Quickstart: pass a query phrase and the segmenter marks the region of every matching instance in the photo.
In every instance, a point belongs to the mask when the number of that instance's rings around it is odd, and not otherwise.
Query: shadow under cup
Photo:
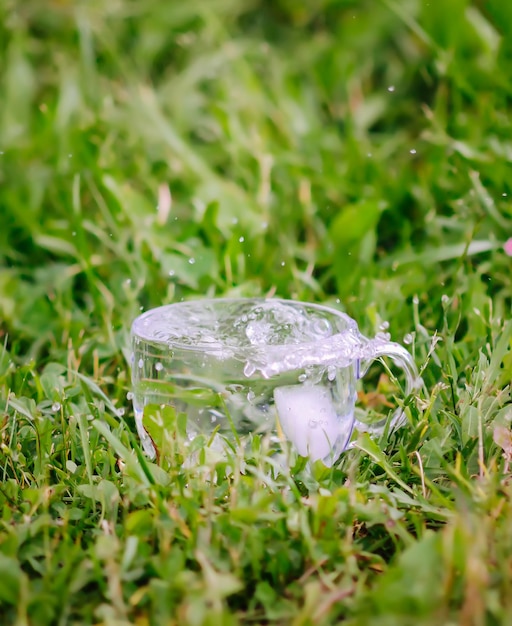
[[[133,399],[137,429],[145,451],[151,456],[155,455],[150,422],[162,407],[174,407],[175,413],[186,414],[187,434],[192,439],[198,434],[219,434],[231,439],[257,433],[269,434],[276,442],[289,441],[300,455],[331,466],[348,446],[354,425],[354,411],[356,399],[356,383],[369,341],[360,334],[354,321],[343,313],[318,305],[275,299],[216,299],[178,303],[150,310],[137,318],[132,325],[132,369]]]

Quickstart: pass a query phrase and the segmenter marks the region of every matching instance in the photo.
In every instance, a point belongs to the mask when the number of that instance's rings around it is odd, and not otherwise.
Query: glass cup
[[[154,442],[148,432],[146,419],[165,407],[186,415],[187,433],[191,439],[200,433],[231,438],[235,431],[238,438],[257,433],[269,434],[277,442],[290,441],[298,454],[331,466],[349,445],[354,427],[376,433],[382,432],[389,421],[385,419],[375,423],[355,421],[356,381],[365,374],[372,360],[386,356],[406,372],[406,396],[416,388],[418,372],[410,354],[400,345],[390,341],[383,334],[369,340],[359,332],[356,322],[345,314],[321,305],[277,299],[206,299],[172,304],[147,311],[136,319],[132,326],[132,368],[133,400],[137,430],[147,455],[155,456]],[[404,424],[405,418],[401,410],[396,410],[388,426],[392,429]]]

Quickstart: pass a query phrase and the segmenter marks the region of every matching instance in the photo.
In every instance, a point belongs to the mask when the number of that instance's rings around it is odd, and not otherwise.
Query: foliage
[[[0,5],[0,578],[0,613],[4,624],[206,625],[257,624],[509,624],[512,614],[510,445],[512,346],[510,258],[502,247],[512,232],[511,186],[512,126],[510,121],[512,6],[508,0],[427,2],[420,0],[229,0],[174,2],[158,0],[4,0]],[[363,436],[332,470],[297,464],[279,469],[257,436],[244,454],[235,448],[231,456],[198,455],[178,441],[169,468],[148,461],[139,449],[129,400],[128,326],[140,310],[183,298],[264,294],[331,303],[357,319],[363,332],[372,336],[385,321],[397,342],[407,335],[426,387],[407,403],[408,427],[378,442]],[[369,394],[362,394],[361,411],[389,411]],[[393,403],[392,390],[383,378],[378,391]],[[366,390],[378,384],[378,367],[370,372]]]

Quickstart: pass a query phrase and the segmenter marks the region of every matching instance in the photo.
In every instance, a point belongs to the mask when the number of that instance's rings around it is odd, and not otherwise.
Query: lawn
[[[374,626],[450,625],[491,626],[512,623],[511,383],[512,373],[512,2],[506,0],[143,0],[4,0],[0,1],[0,621],[4,626],[114,626],[349,625]],[[183,299],[266,295],[323,303],[349,313],[368,337],[384,329],[413,353],[425,385],[404,401],[401,371],[373,366],[360,389],[359,413],[386,418],[397,403],[405,405],[407,426],[381,439],[362,435],[331,469],[296,458],[288,467],[278,467],[259,436],[226,456],[215,454],[201,438],[189,445],[178,438],[171,454],[154,462],[143,455],[136,433],[130,399],[130,324],[142,310]]]

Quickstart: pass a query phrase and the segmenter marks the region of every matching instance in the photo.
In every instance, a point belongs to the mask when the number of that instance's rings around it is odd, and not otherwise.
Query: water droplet
[[[328,380],[332,382],[333,381],[336,379],[336,367],[334,366],[329,366],[327,369],[327,374]]]
[[[134,396],[133,392],[128,392],[126,397],[128,401],[132,401]]]
[[[246,239],[242,236],[240,236],[238,241],[241,243],[243,243],[245,240]]]
[[[306,381],[307,379],[307,375],[303,373],[298,376],[298,381],[301,382],[301,383]]]
[[[249,402],[253,402],[256,396],[255,392],[251,390],[247,393],[247,399]]]
[[[171,277],[175,275],[175,270],[169,270],[168,275]]]
[[[141,370],[143,368],[144,364],[144,362],[142,358],[140,358],[138,362],[138,366]]]
[[[407,345],[408,345],[412,344],[413,340],[413,336],[411,333],[407,333],[404,337],[403,339],[403,343]]]
[[[194,257],[192,257],[188,259],[188,263],[192,265],[195,264],[196,261]]]
[[[243,369],[244,374],[247,378],[251,377],[255,372],[256,371],[256,367],[253,363],[247,362],[244,367],[244,371]]]
[[[388,321],[383,321],[379,327],[380,330],[384,331],[388,330],[390,325]]]
[[[217,421],[217,417],[215,415],[211,415],[211,422],[214,423]]]
[[[441,300],[444,305],[448,304],[449,300],[449,296],[445,294],[443,294],[441,298]]]
[[[416,149],[412,149],[409,151],[411,155],[413,155],[417,154],[417,153]]]
[[[125,412],[125,409],[121,407],[122,408],[117,409],[117,413],[119,417],[120,417],[124,416]]]
[[[232,220],[232,224],[234,225],[238,224],[238,220],[239,221],[237,217],[233,217]]]
[[[502,197],[507,197],[507,193],[502,193]]]
[[[58,402],[54,402],[51,407],[52,412],[56,413],[56,412],[60,411],[61,407],[61,404]]]
[[[284,261],[283,262],[282,260],[281,265],[283,268],[286,264],[286,262]]]
[[[340,304],[341,302],[342,301],[338,298],[336,298],[335,302],[336,304]]]
[[[387,88],[388,92],[392,92],[391,93],[395,91],[395,86],[393,85],[391,85]]]
[[[161,362],[157,362],[155,365],[155,369],[158,371],[162,371],[163,369],[163,364]]]
[[[418,305],[419,303],[419,297],[416,295],[414,295],[412,300],[413,304]]]

